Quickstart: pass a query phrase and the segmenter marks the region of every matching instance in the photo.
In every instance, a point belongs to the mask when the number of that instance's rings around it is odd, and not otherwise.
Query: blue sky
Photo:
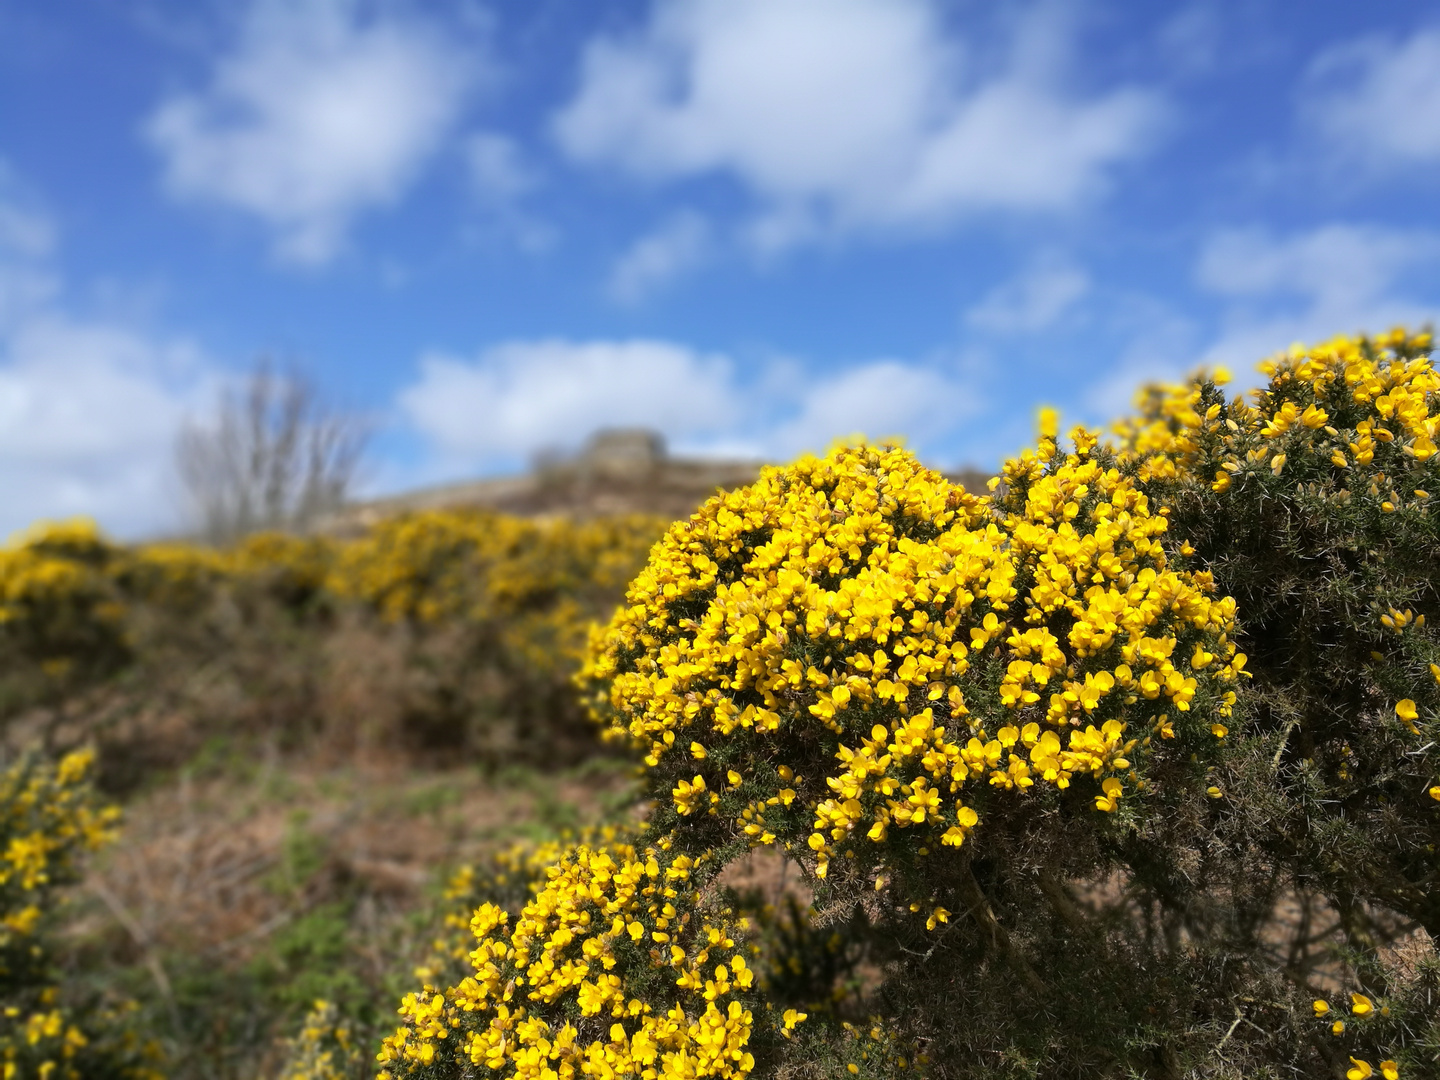
[[[677,452],[784,458],[852,432],[904,436],[932,464],[992,466],[1027,441],[1040,403],[1095,424],[1118,414],[1139,382],[1221,362],[1243,372],[1293,341],[1435,319],[1440,298],[1440,6],[1411,3],[1294,3],[974,2],[967,0],[230,0],[0,0],[0,531],[40,518],[88,512],[122,537],[178,527],[186,510],[172,464],[176,433],[263,352],[301,363],[336,404],[367,414],[378,427],[365,483],[372,492],[521,468],[535,452],[576,447],[597,426],[641,424],[662,430]]]

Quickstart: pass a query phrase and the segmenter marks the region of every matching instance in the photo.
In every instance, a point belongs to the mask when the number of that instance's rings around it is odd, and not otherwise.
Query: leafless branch
[[[355,414],[327,410],[321,403],[312,383],[296,371],[277,373],[268,360],[260,360],[242,388],[223,392],[211,424],[187,423],[176,446],[179,471],[208,539],[221,544],[251,532],[271,528],[303,530],[316,518],[341,506],[349,492],[368,437],[368,425]]]

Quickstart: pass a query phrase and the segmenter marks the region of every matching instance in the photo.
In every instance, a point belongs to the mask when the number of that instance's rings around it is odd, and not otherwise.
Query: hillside
[[[562,516],[578,519],[639,514],[675,520],[688,516],[711,495],[752,483],[763,465],[761,461],[671,456],[661,435],[644,429],[607,429],[594,433],[577,456],[542,459],[525,474],[448,484],[360,502],[319,522],[317,532],[339,536],[354,536],[399,513],[440,509],[483,509],[520,517]],[[988,474],[972,468],[946,474],[946,478],[973,491],[983,491]]]

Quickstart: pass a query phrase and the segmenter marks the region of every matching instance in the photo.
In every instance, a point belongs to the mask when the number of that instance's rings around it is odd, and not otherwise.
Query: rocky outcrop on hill
[[[352,504],[318,523],[315,531],[335,535],[354,535],[386,518],[404,512],[448,508],[482,508],[519,516],[558,516],[585,518],[640,513],[675,519],[688,516],[713,493],[752,483],[764,463],[758,460],[742,461],[670,456],[660,434],[642,429],[612,429],[596,432],[577,456],[541,458],[526,474],[449,484]],[[962,470],[949,476],[972,490],[984,490],[986,475],[976,470]]]

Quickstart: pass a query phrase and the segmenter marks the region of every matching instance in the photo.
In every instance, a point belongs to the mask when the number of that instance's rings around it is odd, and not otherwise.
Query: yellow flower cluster
[[[662,522],[641,516],[583,522],[526,520],[487,512],[442,510],[401,516],[382,523],[364,537],[341,544],[327,588],[339,598],[362,602],[388,619],[425,624],[454,621],[492,626],[505,653],[534,672],[566,672],[577,663],[584,647],[588,622],[619,593],[661,531]]]
[[[1200,375],[1186,384],[1153,386],[1140,392],[1137,416],[1118,425],[1121,458],[1147,488],[1163,500],[1173,497],[1187,481],[1206,484],[1217,500],[1215,514],[1224,514],[1244,496],[1259,502],[1276,493],[1341,512],[1372,536],[1394,538],[1410,527],[1425,532],[1433,492],[1440,492],[1440,376],[1428,356],[1435,346],[1431,333],[1397,329],[1377,337],[1339,337],[1312,348],[1298,346],[1259,365],[1269,382],[1248,402],[1240,395],[1228,400],[1215,387],[1225,378]],[[1440,664],[1425,661],[1440,655],[1440,646],[1415,640],[1429,637],[1425,616],[1374,591],[1382,578],[1372,575],[1362,584],[1374,614],[1371,660],[1382,660],[1381,639],[1400,645],[1413,691],[1395,704],[1394,715],[1407,732],[1433,747],[1435,732],[1422,730],[1440,714]],[[1427,791],[1440,801],[1439,781]]]
[[[189,616],[201,610],[211,602],[218,587],[232,576],[233,566],[226,553],[217,549],[179,542],[163,542],[140,546],[120,562],[115,576],[121,596],[136,602],[148,603]]]
[[[286,1061],[280,1073],[280,1080],[348,1080],[355,1075],[361,1063],[361,1055],[350,1027],[340,1016],[334,1003],[318,999],[305,1017],[298,1035],[288,1041]]]
[[[112,840],[119,810],[98,804],[88,781],[94,755],[78,750],[51,766],[26,757],[0,772],[0,990],[0,1068],[5,1076],[39,1076],[59,1080],[76,1080],[95,1075],[129,1076],[137,1079],[157,1076],[129,1033],[115,1031],[117,1017],[93,1012],[75,1012],[62,1001],[61,988],[53,983],[41,930],[56,908],[55,888],[75,881],[81,854]]]
[[[1203,405],[1204,377],[1185,384],[1148,386],[1138,398],[1138,415],[1116,426],[1127,454],[1138,463],[1141,481],[1172,479],[1196,471],[1204,458],[1218,458],[1218,467],[1206,478],[1217,493],[1258,474],[1296,477],[1301,482],[1325,481],[1351,499],[1371,500],[1380,513],[1424,510],[1430,494],[1415,481],[1434,476],[1440,418],[1440,378],[1427,357],[1435,345],[1430,334],[1395,330],[1375,338],[1339,337],[1313,348],[1297,347],[1258,366],[1269,380],[1252,405],[1240,397]],[[1213,381],[1222,385],[1229,377],[1217,371]]]
[[[97,806],[87,778],[93,763],[93,751],[83,750],[70,753],[51,768],[25,758],[0,773],[0,836],[4,845],[0,858],[0,914],[0,949],[10,950],[17,938],[26,937],[34,930],[47,889],[74,879],[80,854],[113,840],[118,808]]]
[[[399,516],[379,524],[368,535],[343,545],[333,587],[338,593],[363,599],[391,618],[430,622],[449,617],[489,614],[485,609],[518,610],[539,596],[592,581],[605,589],[623,587],[662,528],[660,521],[642,516],[574,522],[563,519],[539,521],[479,511],[440,510]],[[489,577],[494,581],[489,595],[477,595],[475,581]]]
[[[41,523],[19,535],[0,551],[0,632],[14,657],[37,663],[46,677],[62,678],[78,665],[111,655],[125,646],[124,608],[118,601],[108,576],[114,549],[103,540],[92,522],[81,519],[60,523]]]
[[[634,842],[636,829],[629,826],[606,825],[585,827],[574,833],[567,831],[556,837],[538,841],[522,840],[496,853],[479,865],[464,865],[454,870],[443,891],[442,902],[448,907],[441,920],[441,933],[432,941],[430,954],[414,972],[416,978],[429,985],[458,982],[469,973],[468,957],[474,945],[470,924],[475,909],[483,903],[493,903],[514,916],[546,883],[548,870],[575,846],[616,849]]]
[[[847,447],[764,472],[754,486],[717,497],[666,534],[608,629],[596,638],[582,678],[611,735],[636,741],[678,816],[720,815],[757,844],[809,845],[822,878],[833,860],[904,831],[925,855],[933,844],[959,846],[989,808],[1043,787],[1062,792],[1079,775],[1092,778],[1091,806],[1113,811],[1126,788],[1144,785],[1137,769],[1153,740],[1175,738],[1190,754],[1219,737],[1209,719],[1228,714],[1243,661],[1232,643],[1234,603],[1215,594],[1209,577],[1170,568],[1158,539],[1167,524],[1132,481],[1095,451],[1095,436],[1077,429],[1073,453],[1061,453],[1052,435],[1005,469],[1006,495],[995,505],[945,481],[898,447]]]
[[[726,909],[707,911],[699,886],[704,859],[674,853],[666,839],[643,849],[624,843],[603,847],[577,846],[548,869],[546,882],[514,919],[496,904],[484,903],[472,915],[471,975],[444,991],[430,987],[405,997],[400,1009],[403,1025],[382,1044],[380,1080],[412,1075],[435,1064],[453,1064],[457,1076],[480,1064],[500,1076],[567,1080],[576,1076],[658,1078],[745,1077],[753,1070],[754,978],[741,939],[747,927]]]
[[[1364,1080],[1377,1075],[1386,1080],[1398,1080],[1401,1072],[1395,1060],[1387,1059],[1373,1067],[1368,1060],[1349,1056],[1350,1067],[1346,1074],[1348,1080]],[[1350,995],[1350,1014],[1353,1020],[1359,1020],[1362,1025],[1374,1016],[1390,1016],[1389,1007],[1382,1004],[1378,1006],[1369,996],[1353,991]],[[1343,1036],[1347,1030],[1347,1022],[1337,1017],[1332,1019],[1334,1011],[1326,999],[1316,999],[1312,1006],[1314,1016],[1329,1026],[1332,1036]]]
[[[534,525],[512,518],[455,511],[440,511],[403,515],[380,524],[366,536],[346,546],[336,568],[336,588],[339,593],[366,601],[388,618],[430,623],[470,615],[478,601],[473,582],[499,563],[521,556],[534,532]]]

